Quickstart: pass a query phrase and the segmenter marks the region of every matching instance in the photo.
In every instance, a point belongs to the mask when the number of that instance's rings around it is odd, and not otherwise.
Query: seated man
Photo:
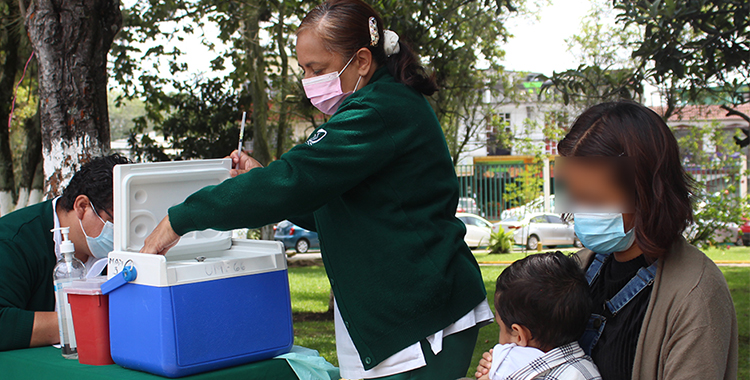
[[[93,275],[99,274],[105,262],[96,263],[113,249],[113,169],[114,165],[130,163],[125,157],[115,154],[110,156],[97,158],[83,165],[74,176],[60,197],[18,210],[0,218],[0,351],[55,344],[59,342],[58,321],[55,309],[55,298],[53,286],[53,269],[60,256],[61,237],[59,231],[53,234],[50,230],[56,227],[70,227],[69,237],[75,247],[76,255]]]

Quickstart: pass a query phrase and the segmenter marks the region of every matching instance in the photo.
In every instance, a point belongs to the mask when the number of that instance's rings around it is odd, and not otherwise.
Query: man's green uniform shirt
[[[48,201],[23,208],[0,218],[0,351],[13,349],[28,348],[30,343],[35,311],[54,311],[55,299],[53,285],[53,271],[56,261],[54,239],[51,231],[54,223],[52,205],[52,201]]]

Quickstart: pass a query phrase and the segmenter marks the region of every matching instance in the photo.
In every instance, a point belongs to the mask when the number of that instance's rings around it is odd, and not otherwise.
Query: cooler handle
[[[111,278],[101,285],[101,289],[103,294],[107,294],[128,283],[136,279],[137,277],[137,271],[135,267],[131,264],[123,267],[122,271]]]

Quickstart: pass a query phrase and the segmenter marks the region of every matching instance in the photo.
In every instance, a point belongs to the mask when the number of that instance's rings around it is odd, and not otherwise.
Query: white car
[[[535,199],[524,205],[519,206],[507,209],[502,211],[500,217],[501,220],[505,220],[515,216],[516,217],[523,217],[528,215],[532,213],[539,213],[544,212],[544,200],[543,196],[542,196]],[[550,210],[555,210],[555,194],[550,195]]]
[[[551,213],[541,213],[537,212],[528,214],[524,216],[514,215],[507,218],[498,223],[505,231],[514,231],[514,243],[520,245],[524,245],[530,250],[536,250],[539,244],[552,247],[559,245],[573,245],[578,248],[583,247],[575,235],[573,223],[566,222],[559,215]]]
[[[458,201],[457,209],[457,213],[468,213],[478,215],[485,215],[480,209],[477,204],[476,200],[474,198],[466,197],[461,197]]]
[[[466,234],[464,237],[465,243],[471,248],[477,248],[481,246],[487,246],[489,243],[491,233],[498,231],[499,227],[491,223],[485,219],[477,215],[468,213],[457,213],[456,217],[464,223],[466,227]]]

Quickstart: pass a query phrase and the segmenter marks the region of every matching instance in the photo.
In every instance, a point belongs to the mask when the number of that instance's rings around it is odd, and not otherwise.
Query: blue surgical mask
[[[108,253],[112,252],[114,248],[114,242],[113,238],[114,230],[114,226],[112,222],[106,221],[106,222],[99,216],[92,203],[91,205],[93,210],[97,216],[101,220],[104,225],[100,234],[96,237],[91,237],[87,235],[82,225],[82,222],[79,218],[79,223],[86,238],[87,244],[92,256],[99,259],[108,257]]]
[[[630,248],[633,244],[635,239],[634,230],[625,232],[623,219],[621,213],[574,213],[574,227],[576,235],[583,245],[583,246],[596,253],[607,254],[624,251]]]

